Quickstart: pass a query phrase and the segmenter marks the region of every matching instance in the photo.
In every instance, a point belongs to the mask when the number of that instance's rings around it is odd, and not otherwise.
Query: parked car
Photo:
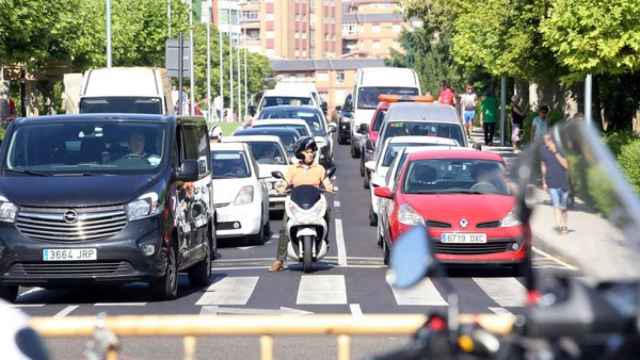
[[[366,139],[366,133],[357,132],[362,124],[369,124],[371,120],[379,101],[379,96],[383,94],[413,96],[421,94],[420,83],[417,73],[412,69],[406,68],[384,67],[368,67],[359,69],[356,74],[356,80],[353,103],[354,103],[354,111],[351,123],[351,155],[354,159],[360,157],[360,152]]]
[[[275,106],[264,109],[257,118],[261,120],[276,119],[301,119],[307,122],[313,133],[313,135],[318,146],[320,155],[320,163],[328,168],[333,164],[334,154],[334,147],[332,135],[336,130],[335,124],[327,124],[326,120],[322,112],[316,108],[308,106]]]
[[[377,225],[378,211],[378,199],[375,195],[373,189],[382,185],[389,167],[400,150],[404,148],[433,146],[440,149],[444,146],[455,147],[460,145],[452,139],[429,136],[408,136],[404,137],[396,137],[388,139],[385,143],[378,159],[367,162],[367,178],[365,178],[366,184],[365,188],[371,188],[370,195],[371,200],[369,206],[369,221],[371,226]]]
[[[351,137],[351,123],[353,120],[353,98],[352,94],[348,94],[342,106],[338,106],[336,109],[338,112],[338,131],[337,138],[338,144],[345,145],[350,141]]]
[[[392,206],[387,206],[388,227],[384,229],[383,246],[385,254],[385,262],[388,262],[389,248],[399,236],[412,226],[419,224],[427,224],[429,237],[433,239],[436,255],[440,261],[447,263],[470,264],[500,264],[512,266],[515,272],[525,259],[527,248],[524,238],[525,230],[515,213],[516,198],[510,190],[504,171],[504,161],[497,153],[468,150],[425,151],[410,154],[404,164],[394,188],[380,187],[374,189],[376,196],[392,200]]]
[[[244,143],[217,143],[212,146],[213,187],[220,190],[214,193],[214,203],[217,215],[216,222],[216,234],[218,239],[227,238],[248,238],[253,244],[262,244],[267,241],[270,233],[269,212],[269,190],[265,181],[268,177],[260,177],[258,165],[253,157],[248,145]]]
[[[272,171],[279,171],[285,174],[288,167],[291,163],[286,151],[280,140],[277,136],[269,135],[253,135],[249,136],[235,136],[222,138],[223,143],[246,143],[249,147],[254,158],[258,164],[259,172],[259,177],[266,179],[269,195],[269,210],[284,210],[284,202],[286,198],[286,194],[280,194],[275,190],[277,182],[282,181],[271,176]]]
[[[165,69],[145,67],[114,67],[88,70],[83,76],[80,90],[79,113],[130,113],[174,115],[174,102],[171,91],[171,81]]]
[[[209,144],[205,122],[200,118],[185,118],[172,116],[87,114],[81,115],[47,116],[17,119],[9,128],[0,149],[0,237],[2,241],[2,256],[0,260],[0,297],[15,301],[18,286],[58,287],[76,284],[150,282],[152,295],[159,299],[172,299],[178,296],[178,271],[187,271],[193,285],[207,286],[211,272],[211,256],[215,254],[216,244]]]
[[[293,153],[294,149],[293,148],[295,144],[301,137],[299,132],[294,129],[268,127],[256,128],[252,127],[252,128],[241,129],[234,132],[233,136],[242,136],[265,135],[270,135],[277,136],[280,140],[286,151],[289,158],[291,158],[295,155]]]

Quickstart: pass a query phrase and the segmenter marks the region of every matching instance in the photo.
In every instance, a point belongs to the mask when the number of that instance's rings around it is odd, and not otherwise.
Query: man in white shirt
[[[467,135],[469,138],[471,135],[471,129],[475,116],[476,109],[477,103],[477,96],[470,84],[466,84],[465,93],[461,95],[461,108],[462,106],[464,124]]]

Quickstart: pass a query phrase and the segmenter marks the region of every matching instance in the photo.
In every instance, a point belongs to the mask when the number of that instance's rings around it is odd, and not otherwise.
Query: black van
[[[0,148],[0,297],[15,302],[19,285],[57,287],[88,283],[124,283],[138,281],[149,282],[155,299],[169,299],[177,297],[178,272],[187,269],[192,285],[207,286],[211,272],[211,259],[216,247],[209,142],[204,119],[154,115],[116,114],[86,114],[76,115],[48,116],[18,119],[10,125]]]

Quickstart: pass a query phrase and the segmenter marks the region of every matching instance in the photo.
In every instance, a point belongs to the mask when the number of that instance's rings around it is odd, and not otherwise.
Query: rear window
[[[251,150],[254,157],[259,164],[274,165],[287,165],[286,156],[282,151],[278,143],[270,142],[249,142],[248,144]]]
[[[312,101],[310,97],[297,97],[275,96],[264,97],[263,107],[265,108],[268,107],[284,105],[300,106],[301,105],[312,105]]]
[[[464,136],[459,125],[453,124],[426,122],[395,121],[388,123],[383,135],[382,142],[383,143],[389,138],[397,136],[434,136],[452,139],[457,141],[459,145],[464,145]]]
[[[213,177],[218,179],[223,178],[243,178],[250,177],[251,174],[245,154],[239,151],[213,151],[212,161]]]
[[[288,109],[266,109],[260,113],[259,118],[260,120],[269,119],[299,119],[304,120],[311,129],[314,136],[325,136],[326,134],[323,118],[320,112],[312,108],[306,109]]]

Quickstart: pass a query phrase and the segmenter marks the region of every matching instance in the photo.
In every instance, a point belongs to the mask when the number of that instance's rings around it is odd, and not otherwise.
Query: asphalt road
[[[212,313],[223,314],[264,313],[290,314],[327,313],[351,314],[355,317],[375,313],[422,313],[433,310],[446,310],[445,280],[449,282],[460,296],[460,304],[462,312],[518,313],[522,309],[524,294],[522,279],[512,277],[508,269],[479,267],[458,269],[449,272],[448,279],[428,279],[414,289],[402,292],[392,289],[384,280],[386,268],[383,264],[381,249],[376,245],[375,228],[368,225],[367,211],[368,191],[363,189],[357,160],[350,158],[347,146],[338,146],[336,156],[338,192],[328,198],[334,206],[330,252],[315,272],[304,276],[299,265],[290,263],[286,270],[280,273],[267,272],[276,251],[276,235],[281,223],[277,218],[272,221],[273,238],[263,246],[246,246],[242,239],[224,241],[218,258],[214,263],[212,283],[208,288],[191,288],[185,275],[181,278],[179,299],[173,301],[157,302],[150,301],[146,286],[136,284],[122,288],[97,287],[93,288],[50,290],[35,288],[22,289],[15,306],[34,316],[94,315],[103,312],[109,315],[158,314],[189,314]],[[258,359],[258,338],[199,338],[198,343],[198,358],[237,359]],[[277,338],[276,343],[276,359],[307,357],[311,354],[314,359],[335,358],[335,337],[311,338]],[[126,359],[159,359],[182,358],[181,338],[124,339],[124,354]],[[353,358],[392,348],[406,342],[404,338],[356,338],[353,342]],[[80,358],[86,339],[49,340],[49,346],[55,359]],[[564,264],[551,256],[536,253],[534,265],[538,267],[563,268]]]

